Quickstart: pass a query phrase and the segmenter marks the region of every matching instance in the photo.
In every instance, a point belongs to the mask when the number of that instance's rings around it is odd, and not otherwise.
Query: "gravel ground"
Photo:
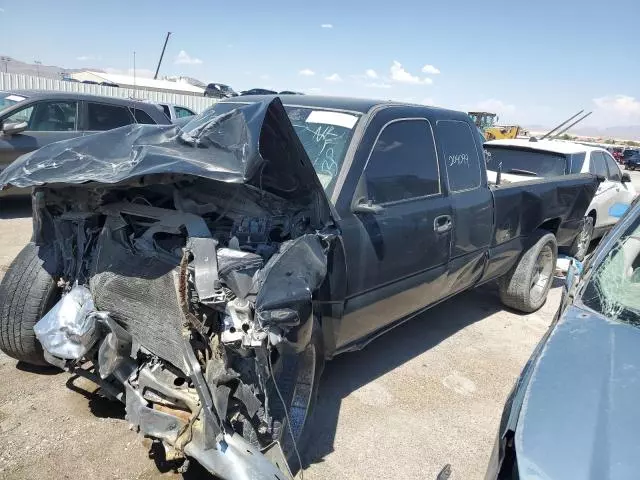
[[[305,479],[433,479],[447,462],[453,465],[451,479],[477,479],[483,477],[495,436],[503,403],[526,360],[550,323],[559,303],[561,280],[556,280],[547,302],[538,313],[523,315],[502,309],[494,287],[488,286],[459,295],[378,339],[362,351],[339,356],[326,366],[313,423],[313,440],[305,456],[308,466],[304,472]],[[45,477],[71,479],[179,479],[181,475],[160,472],[149,455],[149,445],[127,427],[123,407],[100,397],[91,383],[62,372],[31,370],[0,353],[0,479],[22,480]],[[28,203],[0,201],[0,275],[32,234]],[[640,172],[631,172],[636,188],[640,189]],[[185,478],[203,478],[200,471],[186,473]]]

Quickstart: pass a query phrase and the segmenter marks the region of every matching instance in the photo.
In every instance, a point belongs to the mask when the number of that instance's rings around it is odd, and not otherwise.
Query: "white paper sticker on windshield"
[[[4,99],[11,101],[20,102],[26,99],[23,97],[16,95],[9,95]]]
[[[309,115],[306,120],[307,123],[316,123],[339,126],[350,129],[352,129],[359,118],[355,115],[344,113],[318,110],[314,110]]]

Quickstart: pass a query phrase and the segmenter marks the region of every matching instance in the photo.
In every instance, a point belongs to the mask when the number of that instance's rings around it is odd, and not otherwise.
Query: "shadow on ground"
[[[384,335],[362,350],[357,352],[344,354],[327,363],[320,386],[318,400],[311,424],[313,441],[305,451],[303,460],[305,466],[322,461],[325,456],[332,452],[342,400],[354,391],[427,351],[462,329],[503,309],[498,296],[497,287],[491,284],[459,295],[433,308]]]
[[[28,195],[23,197],[16,197],[0,198],[0,219],[10,219],[31,217],[31,199]]]
[[[118,401],[110,399],[101,394],[99,387],[89,381],[82,378],[77,375],[73,375],[66,381],[66,387],[71,390],[85,397],[88,401],[88,406],[93,415],[100,418],[108,418],[125,419],[125,405]]]

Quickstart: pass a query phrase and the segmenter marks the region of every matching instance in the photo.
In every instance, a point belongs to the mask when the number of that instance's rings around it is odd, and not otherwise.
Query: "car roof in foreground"
[[[357,98],[332,96],[296,95],[246,95],[222,99],[220,103],[255,103],[263,101],[270,101],[277,97],[281,100],[284,105],[339,110],[363,114],[365,114],[375,107],[384,105],[393,106],[413,106],[441,111],[444,110],[437,107],[381,100]]]
[[[154,102],[145,102],[126,98],[102,96],[76,92],[63,92],[36,90],[10,90],[10,93],[25,97],[30,100],[37,99],[71,99],[91,101],[102,101],[125,106],[134,104],[139,105],[147,104],[148,105],[154,105]]]
[[[485,146],[490,146],[517,149],[538,150],[544,152],[550,152],[560,154],[572,154],[593,151],[605,151],[602,148],[589,146],[573,142],[557,140],[543,140],[531,141],[528,139],[507,139],[503,140],[494,140],[485,142]]]

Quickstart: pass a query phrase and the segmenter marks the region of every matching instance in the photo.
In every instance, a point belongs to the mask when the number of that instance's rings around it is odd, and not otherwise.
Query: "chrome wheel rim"
[[[530,289],[531,300],[536,303],[545,295],[547,288],[550,283],[552,277],[554,266],[554,255],[551,247],[548,243],[542,249],[538,255],[531,280]]]

